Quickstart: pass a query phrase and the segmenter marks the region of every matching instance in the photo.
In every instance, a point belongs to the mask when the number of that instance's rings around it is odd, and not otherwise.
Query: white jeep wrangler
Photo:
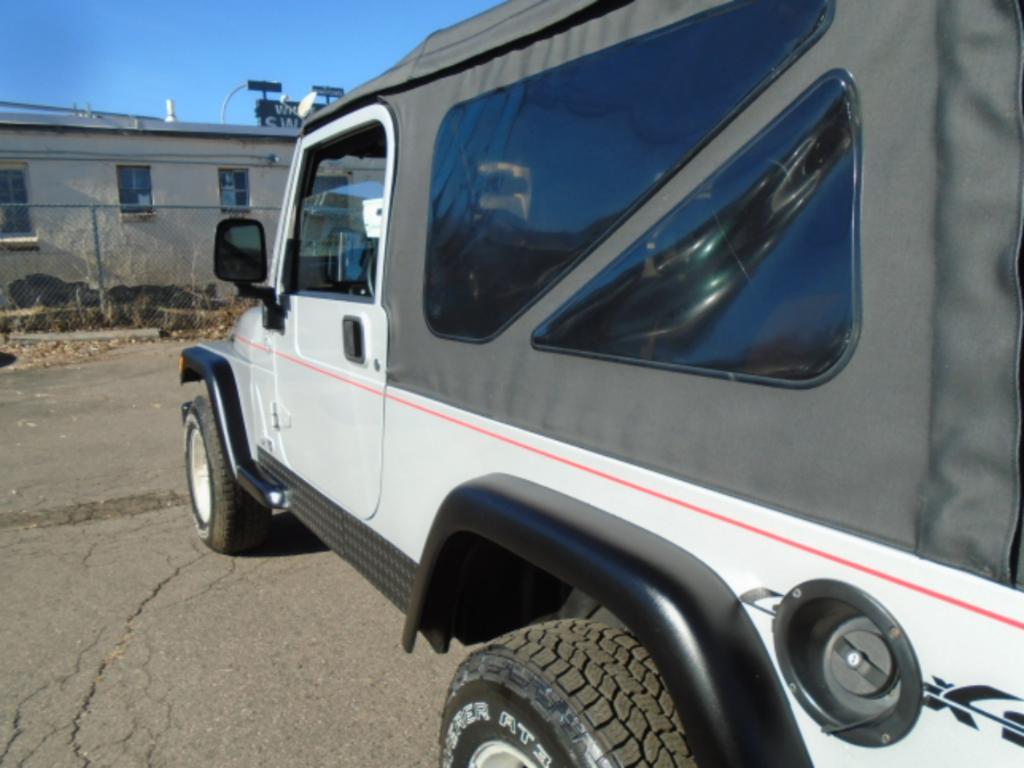
[[[264,539],[272,509],[289,509],[406,613],[405,648],[421,633],[434,648],[483,643],[461,667],[450,689],[439,743],[443,767],[1024,765],[1024,561],[1021,542],[1021,435],[1022,31],[1018,0],[560,0],[515,0],[431,37],[395,68],[305,121],[275,242],[254,221],[226,218],[216,231],[216,272],[264,305],[243,315],[229,340],[185,349],[181,379],[204,381],[209,394],[185,406],[186,458],[198,535],[217,552],[238,552]]]

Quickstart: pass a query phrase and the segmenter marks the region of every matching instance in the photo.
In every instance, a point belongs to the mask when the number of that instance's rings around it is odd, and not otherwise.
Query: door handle
[[[343,319],[343,346],[346,359],[351,362],[361,364],[365,363],[365,354],[363,330],[360,318],[346,315]]]

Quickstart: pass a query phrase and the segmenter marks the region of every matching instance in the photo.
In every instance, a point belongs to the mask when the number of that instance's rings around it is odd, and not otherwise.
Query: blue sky
[[[0,13],[6,32],[0,51],[0,100],[65,106],[90,104],[94,109],[157,116],[164,115],[164,99],[174,98],[180,121],[218,122],[222,100],[236,85],[248,79],[279,80],[292,100],[299,100],[313,84],[353,88],[391,66],[433,30],[456,23],[497,4],[498,0],[332,0],[328,2],[295,2],[259,0],[0,0]],[[243,91],[230,99],[227,121],[254,125],[254,95]]]

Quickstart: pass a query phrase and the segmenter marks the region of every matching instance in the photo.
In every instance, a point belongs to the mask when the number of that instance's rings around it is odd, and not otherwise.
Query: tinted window
[[[823,375],[841,359],[854,334],[856,301],[858,165],[855,105],[852,84],[838,74],[820,82],[584,288],[534,333],[537,347],[747,378],[807,382]]]
[[[575,61],[453,107],[440,126],[432,168],[425,307],[428,323],[437,334],[466,339],[486,339],[501,330],[612,229],[616,222],[699,148],[758,90],[821,31],[828,19],[829,0],[765,0],[734,3]]]
[[[343,139],[314,152],[306,170],[298,218],[298,250],[295,262],[294,285],[296,290],[340,293],[357,296],[371,296],[381,227],[386,163],[386,136],[383,128],[379,126]]]

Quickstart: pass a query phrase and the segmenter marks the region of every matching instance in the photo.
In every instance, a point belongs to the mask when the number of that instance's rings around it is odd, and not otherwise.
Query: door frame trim
[[[306,176],[308,158],[321,146],[333,142],[374,124],[378,124],[384,128],[387,147],[386,154],[381,236],[378,242],[372,303],[381,306],[382,282],[387,251],[397,154],[397,131],[393,113],[383,104],[379,103],[363,107],[340,117],[328,124],[301,138],[297,145],[288,181],[285,200],[275,242],[272,278],[278,298],[285,294],[286,282],[284,252],[295,226],[298,209],[298,193]]]

